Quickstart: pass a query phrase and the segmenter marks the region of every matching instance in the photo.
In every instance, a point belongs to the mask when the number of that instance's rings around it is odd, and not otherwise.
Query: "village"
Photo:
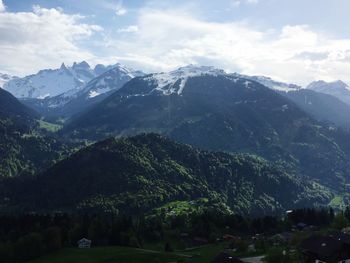
[[[320,227],[300,222],[292,226],[290,230],[271,235],[267,234],[257,234],[250,236],[241,236],[229,234],[225,234],[216,238],[214,242],[202,237],[193,237],[188,233],[182,232],[177,236],[178,240],[171,243],[180,243],[185,247],[182,249],[176,249],[168,242],[165,243],[163,252],[167,255],[180,255],[184,256],[176,261],[163,261],[166,262],[197,262],[220,263],[282,263],[314,263],[339,263],[350,262],[350,229],[345,222],[340,222],[345,218],[338,216],[338,224],[331,227]],[[94,249],[93,240],[82,238],[77,243],[77,247],[83,250],[90,249]],[[154,247],[146,245],[142,248],[138,248],[145,251],[154,252],[158,251]]]

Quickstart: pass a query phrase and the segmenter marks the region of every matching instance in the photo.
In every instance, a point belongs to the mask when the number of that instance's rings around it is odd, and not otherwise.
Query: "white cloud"
[[[295,82],[302,85],[319,78],[349,80],[350,65],[349,61],[350,57],[349,51],[350,39],[333,39],[323,33],[313,31],[308,25],[288,25],[278,30],[259,31],[246,24],[237,22],[227,23],[216,23],[204,21],[187,15],[183,15],[175,10],[170,11],[162,10],[150,10],[146,9],[141,11],[137,24],[138,31],[126,38],[110,39],[108,48],[120,61],[147,71],[167,70],[190,63],[208,64],[223,68],[229,71],[236,71],[247,74],[260,74],[274,77],[280,80]]]
[[[258,0],[247,0],[245,1],[249,4],[256,4],[260,1]]]
[[[87,39],[92,36],[95,32],[103,29],[95,25],[86,24],[81,22],[84,17],[77,15],[70,15],[66,14],[60,9],[48,9],[38,6],[34,6],[32,12],[17,12],[19,13],[4,12],[0,13],[0,54],[1,60],[0,65],[0,69],[9,73],[24,74],[32,73],[37,70],[44,68],[58,66],[63,61],[69,63],[73,61],[94,58],[92,53],[79,47],[79,41]]]
[[[242,4],[258,4],[259,2],[259,0],[231,0],[231,6],[236,7],[242,6],[240,5]]]
[[[126,14],[127,13],[127,9],[125,8],[124,7],[122,1],[119,1],[117,4],[115,11],[116,15],[118,16],[122,16]]]
[[[2,0],[0,0],[0,12],[4,12],[6,8]]]
[[[139,29],[137,25],[132,25],[118,29],[118,32],[123,33],[133,33],[138,31]]]

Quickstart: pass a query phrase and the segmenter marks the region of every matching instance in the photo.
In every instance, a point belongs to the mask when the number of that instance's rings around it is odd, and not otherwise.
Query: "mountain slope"
[[[213,203],[223,204],[236,213],[256,215],[279,213],[292,208],[306,206],[312,206],[318,203],[327,203],[330,197],[323,189],[312,183],[289,175],[260,158],[248,155],[235,155],[207,152],[198,150],[186,145],[176,143],[158,135],[150,134],[122,139],[108,139],[81,150],[67,159],[58,163],[41,175],[17,186],[15,182],[10,181],[6,187],[8,205],[19,205],[30,210],[59,210],[70,211],[74,209],[89,211],[104,210],[130,214],[148,212],[171,201],[184,200],[189,201],[201,198],[208,198]]]
[[[37,120],[38,114],[23,105],[14,97],[6,91],[0,89],[0,178],[14,176],[26,172],[31,173],[48,167],[56,160],[60,159],[61,155],[65,154],[70,150],[67,146],[52,138],[42,136],[37,132],[38,124]]]
[[[348,133],[339,135],[340,131],[320,124],[291,101],[268,88],[256,82],[232,75],[226,74],[222,71],[206,67],[196,67],[190,66],[173,72],[149,75],[131,80],[119,90],[92,109],[74,120],[64,128],[65,135],[80,138],[100,139],[111,135],[132,135],[144,132],[155,132],[167,135],[176,140],[193,145],[200,148],[219,151],[238,152],[246,152],[260,155],[277,164],[291,173],[304,175],[318,180],[323,184],[341,190],[349,180],[350,168],[350,148],[344,137],[350,138]]]
[[[317,92],[321,92],[322,93],[331,95],[338,98],[340,100],[350,105],[350,87],[345,83],[341,81],[327,82],[320,80],[322,81],[316,81],[309,84],[306,88]]]
[[[287,97],[295,103],[301,108],[310,114],[318,120],[323,122],[327,122],[346,129],[350,129],[350,105],[347,104],[335,97],[334,96],[306,89],[301,89],[296,91],[282,92],[280,94]]]

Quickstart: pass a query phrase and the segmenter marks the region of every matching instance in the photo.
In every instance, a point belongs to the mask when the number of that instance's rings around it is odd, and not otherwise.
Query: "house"
[[[313,236],[303,241],[300,246],[300,250],[304,256],[306,262],[310,262],[321,263],[323,262],[328,263],[350,263],[350,246],[349,244],[338,239],[333,236]]]
[[[242,263],[244,262],[239,259],[234,257],[227,253],[223,252],[221,252],[214,258],[209,262],[212,263]]]
[[[92,241],[88,239],[84,238],[80,239],[77,243],[79,248],[90,248],[91,246]]]
[[[296,226],[297,229],[301,231],[306,229],[308,226],[308,225],[302,222],[299,222]]]

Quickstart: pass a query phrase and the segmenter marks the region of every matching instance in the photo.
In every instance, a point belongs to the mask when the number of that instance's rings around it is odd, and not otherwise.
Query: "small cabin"
[[[91,246],[92,241],[88,239],[84,238],[81,239],[77,242],[78,246],[78,248],[84,249],[85,248],[90,248]]]

